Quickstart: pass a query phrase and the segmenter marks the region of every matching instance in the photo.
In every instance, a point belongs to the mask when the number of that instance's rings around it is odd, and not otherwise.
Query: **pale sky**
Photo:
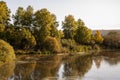
[[[6,2],[12,13],[13,14],[15,13],[16,9],[20,6],[25,8],[29,5],[31,5],[34,9],[35,11],[39,9],[46,8],[52,13],[54,13],[57,17],[57,19],[61,25],[61,21],[63,21],[65,16],[69,15],[70,14],[75,15],[73,16],[77,19],[76,20],[79,18],[83,20],[88,28],[95,29],[120,29],[120,0],[3,0]],[[59,29],[61,27],[60,25]]]

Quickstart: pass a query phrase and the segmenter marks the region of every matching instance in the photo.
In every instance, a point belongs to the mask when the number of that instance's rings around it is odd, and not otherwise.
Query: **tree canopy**
[[[62,23],[63,28],[62,26],[64,34],[64,38],[69,39],[73,39],[74,38],[75,32],[77,28],[77,21],[76,23],[75,19],[73,15],[67,15],[69,16],[65,16],[65,19]]]
[[[75,37],[74,37],[76,42],[80,44],[89,44],[91,40],[92,33],[90,29],[86,27],[83,21],[79,19],[78,18],[77,24],[78,22],[78,29],[77,29]]]
[[[68,50],[74,51],[75,49],[79,51],[82,50],[80,46],[90,46],[89,48],[92,46],[94,46],[94,43],[103,45],[102,44],[109,46],[118,47],[119,41],[119,35],[115,33],[110,33],[107,35],[103,37],[100,32],[101,31],[96,31],[96,32],[93,36],[92,31],[92,30],[88,28],[85,24],[83,20],[80,19],[76,20],[74,16],[70,14],[70,15],[65,16],[64,20],[62,22],[62,26],[61,24],[62,29],[59,30],[58,28],[60,24],[59,23],[57,20],[57,16],[53,13],[51,13],[48,9],[44,8],[34,11],[34,8],[31,6],[30,5],[26,8],[22,7],[18,7],[15,13],[15,14],[12,15],[12,18],[10,18],[10,11],[7,6],[6,2],[2,1],[0,1],[0,39],[2,39],[10,43],[16,50],[19,49],[27,50],[30,49],[44,51],[44,49],[45,49],[51,52],[59,52],[59,47],[63,46],[61,50],[65,51]],[[13,23],[10,23],[9,20],[12,19]],[[47,49],[47,46],[51,46],[49,47]],[[64,46],[67,45],[69,46]],[[85,50],[84,48],[83,50]]]

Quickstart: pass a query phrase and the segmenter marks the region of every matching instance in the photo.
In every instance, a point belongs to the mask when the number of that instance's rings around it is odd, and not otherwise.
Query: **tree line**
[[[65,49],[72,50],[78,49],[78,51],[79,51],[82,45],[89,46],[91,47],[89,48],[97,48],[96,45],[96,44],[100,45],[103,43],[104,39],[100,32],[101,31],[96,31],[96,32],[93,36],[92,31],[92,30],[87,27],[83,21],[83,20],[80,19],[76,20],[73,15],[69,15],[65,16],[65,18],[62,22],[62,29],[60,30],[58,30],[59,23],[55,14],[51,13],[50,11],[45,8],[35,11],[34,10],[32,6],[28,6],[26,9],[22,7],[18,7],[15,13],[15,14],[12,15],[12,19],[11,19],[10,14],[11,13],[9,8],[7,6],[6,2],[2,1],[0,1],[0,39],[2,39],[8,42],[13,46],[15,50],[20,50],[18,49],[25,50],[36,50],[53,52],[59,52],[67,50]],[[12,20],[13,22],[13,24],[9,22]]]

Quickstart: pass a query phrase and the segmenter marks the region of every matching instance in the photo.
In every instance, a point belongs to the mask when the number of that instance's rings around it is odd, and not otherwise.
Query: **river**
[[[2,66],[0,66],[0,80],[120,80],[120,51],[104,51],[102,52],[97,53],[99,54],[89,56],[71,55],[70,56],[58,55],[54,55],[40,56],[40,57],[37,55],[24,55],[20,56],[20,55],[16,58],[20,58],[15,62],[12,62],[8,64],[6,64]]]

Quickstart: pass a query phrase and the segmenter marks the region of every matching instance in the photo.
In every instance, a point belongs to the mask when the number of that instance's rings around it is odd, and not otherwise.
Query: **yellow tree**
[[[104,40],[102,36],[100,31],[97,30],[94,36],[94,40],[96,43],[101,44],[103,41]]]
[[[41,48],[46,37],[50,36],[50,32],[52,23],[54,22],[53,19],[52,15],[48,10],[44,8],[45,9],[43,9],[36,11],[34,15],[35,15],[35,24],[34,22],[35,26],[34,32],[37,42],[38,46],[40,47],[41,45]]]
[[[10,10],[8,8],[6,4],[6,2],[2,1],[0,1],[0,24],[2,24],[6,25],[8,22],[10,14]]]
[[[8,8],[6,4],[6,2],[2,1],[0,1],[0,38],[4,39],[2,38],[4,38],[4,34],[5,26],[9,25],[8,24],[10,14],[10,10]]]

